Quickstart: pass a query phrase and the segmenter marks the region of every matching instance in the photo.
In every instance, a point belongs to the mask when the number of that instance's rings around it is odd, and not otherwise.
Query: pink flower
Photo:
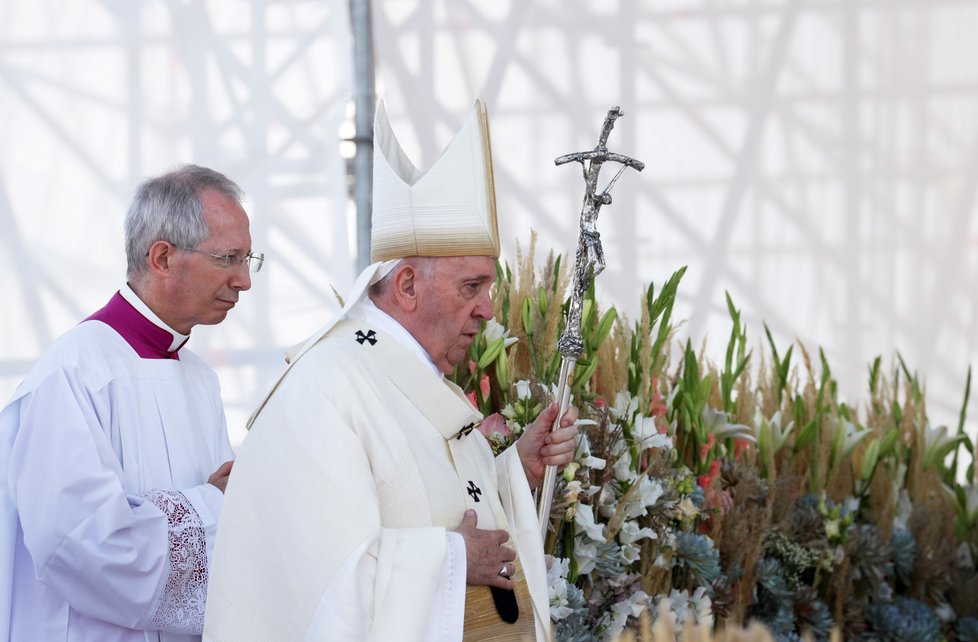
[[[700,475],[698,479],[699,484],[705,491],[719,475],[721,463],[719,459],[715,459],[711,463],[710,469],[708,473],[704,475]]]
[[[729,511],[734,505],[733,499],[728,491],[720,489],[715,482],[720,473],[721,460],[712,460],[709,472],[696,478],[698,483],[704,491],[704,509],[720,512]],[[699,532],[704,533],[709,532],[712,527],[712,519],[700,524]]]
[[[650,416],[655,417],[660,417],[666,415],[667,407],[657,389],[657,378],[653,377],[651,382],[651,386],[652,391],[650,409]]]
[[[742,453],[749,448],[750,444],[749,440],[743,439],[735,439],[734,442],[735,447],[734,452],[734,457],[735,461],[738,460]]]
[[[493,434],[497,434],[503,437],[509,436],[510,432],[504,416],[499,413],[493,413],[482,420],[478,427],[480,432],[487,437]]]
[[[490,392],[490,380],[488,375],[486,373],[481,380],[479,385],[481,394],[483,399],[488,399]]]
[[[466,397],[470,402],[473,406],[477,408],[478,406],[476,398],[476,394],[473,390],[472,392],[467,393]]]
[[[716,440],[714,434],[710,433],[706,442],[701,446],[700,455],[700,459],[703,460],[707,459],[708,454],[714,445]]]

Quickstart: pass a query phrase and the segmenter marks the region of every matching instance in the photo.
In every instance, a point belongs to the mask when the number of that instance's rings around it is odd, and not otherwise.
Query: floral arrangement
[[[672,309],[685,267],[644,292],[642,317],[631,324],[611,308],[601,311],[591,289],[585,301],[581,326],[585,348],[572,377],[573,399],[581,414],[576,460],[559,475],[546,550],[550,558],[551,614],[558,641],[610,640],[637,632],[643,612],[670,624],[679,640],[684,626],[724,628],[761,622],[775,640],[828,639],[833,631],[848,640],[978,640],[978,531],[978,486],[975,482],[974,445],[963,430],[971,372],[956,432],[928,423],[923,383],[899,356],[888,370],[877,357],[868,367],[868,398],[857,406],[840,401],[826,356],[819,350],[817,363],[803,345],[777,346],[765,326],[766,350],[750,349],[739,311],[727,294],[731,330],[723,364],[712,364],[689,343],[677,344]],[[496,450],[509,446],[552,398],[560,366],[556,345],[566,311],[567,271],[553,254],[537,267],[533,237],[527,254],[518,253],[516,271],[501,263],[494,297],[495,313],[471,347],[471,360],[453,376],[486,417],[480,427]]]

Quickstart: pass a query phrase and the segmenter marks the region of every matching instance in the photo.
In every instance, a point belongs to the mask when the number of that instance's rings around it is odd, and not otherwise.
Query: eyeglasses
[[[219,255],[191,248],[175,246],[183,250],[203,254],[213,258],[220,263],[221,267],[226,269],[233,266],[246,265],[252,273],[256,273],[260,271],[263,265],[264,259],[264,254],[260,252],[250,252],[242,256],[237,254],[231,254]]]

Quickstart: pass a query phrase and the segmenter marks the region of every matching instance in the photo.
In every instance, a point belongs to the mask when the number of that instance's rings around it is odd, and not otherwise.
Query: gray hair
[[[194,165],[186,165],[161,176],[145,180],[137,189],[125,219],[125,245],[127,261],[127,279],[133,279],[146,269],[146,258],[153,243],[163,240],[183,248],[196,249],[197,245],[209,235],[210,231],[205,220],[200,194],[204,190],[214,190],[232,199],[240,205],[244,195],[243,190],[231,180],[214,170]]]
[[[392,270],[379,281],[370,286],[368,292],[369,296],[373,299],[381,298],[387,293],[393,282],[395,273],[404,265],[410,266],[417,270],[421,278],[425,280],[430,280],[434,277],[437,257],[422,257],[414,256],[403,258],[401,264]]]

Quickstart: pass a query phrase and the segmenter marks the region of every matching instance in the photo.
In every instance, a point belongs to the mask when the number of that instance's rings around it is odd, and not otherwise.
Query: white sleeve
[[[457,532],[447,531],[447,549],[440,582],[437,591],[437,601],[432,611],[428,633],[424,639],[429,640],[448,641],[460,639],[458,635],[464,629],[464,610],[466,590],[467,564],[466,551],[464,538]]]
[[[411,539],[410,529],[384,529],[378,536],[364,541],[337,572],[320,599],[305,637],[306,642],[315,642],[331,639],[357,640],[388,639],[376,628],[385,626],[383,619],[377,617],[374,590],[380,563],[379,547],[393,548]],[[467,570],[464,539],[457,533],[449,531],[445,533],[445,549],[432,551],[430,563],[437,566],[440,561],[439,580],[427,602],[428,613],[414,613],[414,618],[426,623],[427,631],[421,639],[431,642],[460,642],[462,638]]]
[[[98,619],[134,629],[160,628],[176,632],[199,633],[202,627],[207,575],[207,560],[204,523],[187,495],[199,497],[201,507],[208,505],[199,490],[146,492],[142,497],[128,497],[120,480],[120,466],[100,422],[94,393],[60,369],[41,382],[34,391],[20,400],[20,426],[12,449],[8,482],[37,578],[63,598],[75,610]]]

